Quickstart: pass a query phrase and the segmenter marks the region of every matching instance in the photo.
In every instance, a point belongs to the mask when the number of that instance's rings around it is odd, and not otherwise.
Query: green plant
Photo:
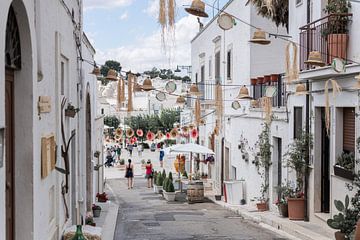
[[[349,208],[349,197],[350,196],[346,195],[345,200],[345,204],[339,200],[334,200],[334,204],[339,213],[333,216],[333,218],[327,220],[327,222],[328,226],[334,229],[336,229],[345,234],[346,237],[349,238],[351,234],[354,230],[356,225],[357,220],[353,210]]]
[[[287,161],[286,166],[292,168],[296,173],[296,179],[297,185],[296,190],[299,194],[303,192],[303,182],[306,171],[306,169],[308,166],[305,159],[309,154],[310,149],[312,148],[313,140],[312,135],[307,133],[304,129],[302,131],[299,137],[293,140],[293,141],[289,146],[287,152],[283,156],[287,157]]]
[[[163,169],[162,174],[163,179],[165,179],[167,177],[165,169]]]
[[[275,190],[278,196],[278,198],[275,203],[276,205],[287,204],[287,199],[293,195],[293,190],[290,185],[290,182],[286,182],[286,183],[281,184],[281,186],[277,186],[276,185]]]
[[[175,192],[175,189],[172,181],[168,181],[166,192]]]
[[[169,172],[169,174],[168,178],[172,180],[173,180],[172,173],[173,172]]]
[[[338,156],[336,163],[336,165],[343,167],[344,169],[349,171],[353,171],[355,167],[355,154],[352,152],[348,153],[344,152],[342,152],[340,156]]]
[[[156,184],[158,186],[163,186],[163,183],[164,179],[162,175],[163,174],[159,174],[158,173],[157,177],[156,181],[157,179]]]
[[[153,176],[153,181],[156,185],[157,179],[158,172],[156,171],[154,171]]]
[[[351,9],[351,5],[350,1],[346,0],[329,0],[328,3],[323,10],[325,14],[331,15],[328,22],[327,21],[327,26],[322,31],[322,33],[325,37],[330,34],[347,34],[348,32],[348,22],[350,21],[349,16],[345,15],[350,12],[348,11]]]
[[[188,178],[187,172],[185,170],[182,174],[182,177],[186,179]]]
[[[143,165],[146,163],[145,159],[142,159],[141,161],[141,165],[142,163]]]
[[[163,189],[166,191],[169,180],[168,178],[165,178],[163,182]]]

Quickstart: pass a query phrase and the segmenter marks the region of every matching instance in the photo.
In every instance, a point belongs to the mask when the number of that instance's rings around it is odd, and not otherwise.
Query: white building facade
[[[5,148],[0,157],[0,191],[4,193],[0,198],[0,239],[59,239],[65,228],[80,221],[80,217],[84,217],[95,199],[95,184],[93,175],[93,154],[99,144],[92,134],[95,128],[96,106],[96,78],[88,73],[92,71],[92,66],[85,63],[81,59],[93,60],[95,51],[82,31],[82,1],[50,1],[6,0],[1,2],[1,35],[7,37],[0,40],[0,66],[0,75],[4,76],[0,79],[0,137],[4,139]],[[66,98],[65,109],[70,104],[79,110],[74,117],[66,117],[61,106],[63,98]],[[60,150],[65,144],[63,140],[68,144],[69,140],[68,163],[66,167]],[[55,167],[69,173],[68,177],[55,169]],[[62,135],[63,124],[64,140]]]

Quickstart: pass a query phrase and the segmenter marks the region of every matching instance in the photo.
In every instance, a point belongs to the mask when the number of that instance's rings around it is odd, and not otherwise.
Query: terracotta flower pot
[[[345,240],[345,233],[340,233],[342,232],[339,231],[335,232],[334,236],[335,234],[335,239],[338,240]]]
[[[305,202],[306,201],[302,198],[288,198],[288,211],[289,219],[292,220],[304,220]]]
[[[346,59],[347,58],[347,54],[348,42],[349,38],[348,34],[329,34],[327,38],[328,46],[328,62],[331,63],[332,63],[333,59],[336,58]]]
[[[261,202],[256,204],[257,206],[258,211],[262,212],[263,211],[267,211],[268,210],[268,206],[266,202]]]
[[[277,74],[271,74],[271,82],[278,82],[279,75]]]
[[[278,206],[279,212],[281,216],[287,218],[288,216],[288,204],[281,204],[279,205]]]
[[[271,75],[265,75],[264,78],[264,84],[269,84],[271,81]]]
[[[251,78],[250,82],[251,80],[251,85],[256,85],[257,83],[257,78]]]
[[[264,82],[264,77],[258,77],[257,80],[258,85],[259,84],[263,84]]]

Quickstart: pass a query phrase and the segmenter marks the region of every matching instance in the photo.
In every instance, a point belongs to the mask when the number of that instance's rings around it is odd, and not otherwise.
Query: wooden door
[[[13,128],[14,120],[14,82],[14,71],[6,68],[5,87],[5,143],[6,147],[5,152],[6,178],[6,189],[5,193],[6,199],[6,239],[10,240],[14,239],[14,216],[14,201],[15,203],[14,194],[14,153],[13,149],[14,137],[14,126]]]
[[[330,138],[326,131],[325,114],[325,108],[321,108],[322,120],[322,125],[321,146],[322,151],[321,160],[321,171],[322,175],[321,192],[321,212],[328,213],[329,213],[330,209]]]

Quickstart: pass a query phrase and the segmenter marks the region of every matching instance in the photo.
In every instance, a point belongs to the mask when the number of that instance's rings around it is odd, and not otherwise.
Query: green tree
[[[107,85],[108,81],[109,82],[105,77],[106,77],[109,70],[112,69],[117,70],[115,71],[120,72],[122,68],[120,63],[114,60],[107,60],[104,65],[101,66],[100,71],[102,76],[101,81],[103,85]]]
[[[165,109],[161,112],[160,116],[160,120],[163,127],[163,131],[169,131],[173,128],[173,124],[177,122],[180,122],[180,111],[176,109]]]
[[[113,127],[115,129],[119,126],[120,122],[120,120],[115,116],[106,116],[104,119],[104,124],[110,127]]]

